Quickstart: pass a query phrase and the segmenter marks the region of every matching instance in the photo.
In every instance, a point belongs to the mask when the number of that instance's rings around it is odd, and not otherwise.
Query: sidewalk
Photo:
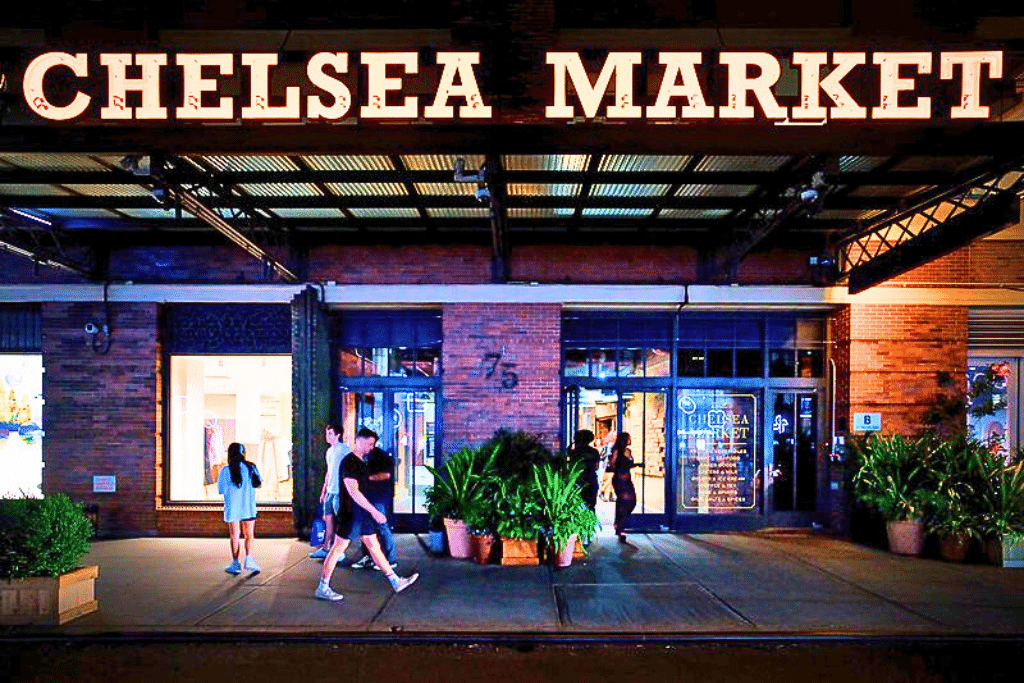
[[[264,572],[231,577],[222,570],[227,563],[227,539],[133,539],[96,542],[84,562],[101,567],[97,590],[101,610],[56,629],[33,629],[50,633],[87,635],[105,633],[199,633],[366,634],[398,632],[444,634],[519,633],[563,635],[782,634],[962,635],[981,634],[1024,634],[1024,571],[901,557],[841,540],[812,536],[741,534],[685,535],[633,535],[625,546],[609,536],[598,538],[590,558],[569,568],[480,566],[468,561],[430,557],[417,535],[397,536],[400,573],[421,572],[419,583],[395,596],[379,572],[338,567],[331,585],[346,596],[342,602],[328,603],[312,598],[321,564],[307,558],[308,545],[292,539],[258,539],[256,556]]]

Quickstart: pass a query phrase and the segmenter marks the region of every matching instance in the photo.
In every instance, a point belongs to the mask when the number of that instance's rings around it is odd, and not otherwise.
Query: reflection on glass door
[[[633,514],[665,514],[666,483],[665,474],[665,422],[666,394],[662,392],[620,391],[609,389],[570,388],[566,390],[565,405],[567,413],[565,422],[567,431],[565,443],[570,444],[576,430],[588,429],[596,435],[593,444],[602,454],[599,476],[601,487],[597,509],[599,518],[603,526],[610,528],[614,520],[615,499],[609,474],[605,472],[608,456],[620,430],[629,433],[631,438],[630,450],[634,461],[644,465],[634,469],[632,473],[637,494],[637,505]]]
[[[1015,449],[1020,441],[1018,422],[1020,414],[1018,404],[1018,388],[1020,380],[1020,360],[1015,358],[972,358],[968,366],[968,376],[970,404],[967,419],[971,435],[976,439],[986,444],[993,453],[1006,457]]]
[[[817,397],[816,393],[780,393],[775,395],[772,419],[773,448],[772,489],[774,511],[812,511],[816,510],[817,486],[817,434],[818,430]]]
[[[758,507],[758,416],[756,395],[716,389],[680,389],[676,397],[678,468],[677,506],[682,513],[710,514],[737,513],[756,511]]]
[[[393,507],[396,514],[425,513],[424,490],[434,482],[425,465],[434,466],[436,440],[435,435],[436,405],[434,391],[387,391],[342,393],[342,424],[345,441],[350,444],[360,426],[372,429],[380,436],[378,446],[395,459],[395,489]]]

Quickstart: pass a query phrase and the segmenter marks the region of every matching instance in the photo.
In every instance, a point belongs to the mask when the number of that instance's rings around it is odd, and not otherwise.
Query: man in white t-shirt
[[[310,557],[316,559],[326,558],[334,538],[336,528],[335,521],[339,512],[340,500],[340,462],[352,449],[347,445],[341,442],[342,434],[342,428],[336,423],[329,423],[325,429],[325,439],[330,446],[326,451],[326,463],[327,467],[320,497],[320,502],[323,507],[323,518],[325,523],[326,531],[323,545],[310,553]]]

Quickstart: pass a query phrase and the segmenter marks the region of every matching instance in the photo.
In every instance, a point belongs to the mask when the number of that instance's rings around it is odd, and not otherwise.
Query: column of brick
[[[497,429],[504,427],[542,434],[545,442],[553,448],[558,446],[560,383],[560,305],[482,304],[450,304],[443,307],[443,410],[445,450],[450,451],[467,444],[483,442]],[[502,364],[506,362],[516,364],[508,370],[517,374],[519,383],[512,389],[501,387]],[[493,377],[487,378],[486,373],[491,364],[484,357],[490,353],[502,353]]]
[[[155,464],[159,426],[157,303],[111,304],[112,341],[108,354],[95,353],[83,328],[87,322],[103,323],[103,304],[85,303],[49,303],[42,306],[42,349],[45,371],[43,382],[45,437],[43,441],[43,493],[62,492],[77,500],[100,505],[100,533],[130,534],[155,534],[156,469]],[[116,493],[92,493],[92,475],[117,475]]]

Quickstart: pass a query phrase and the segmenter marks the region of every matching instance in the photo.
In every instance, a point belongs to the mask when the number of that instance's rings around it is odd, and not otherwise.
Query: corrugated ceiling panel
[[[646,155],[624,155],[612,154],[602,156],[599,166],[598,171],[623,172],[669,171],[678,171],[683,169],[692,157],[688,156]]]
[[[437,218],[486,218],[490,215],[488,209],[484,208],[428,208],[427,212],[430,217]]]
[[[455,162],[458,157],[457,155],[402,155],[401,161],[409,171],[446,171],[454,173]],[[484,155],[465,155],[461,157],[466,160],[465,172],[470,173],[477,172],[484,161]]]
[[[654,209],[630,208],[609,208],[591,207],[583,209],[582,214],[585,217],[612,217],[641,218],[650,216]]]
[[[872,170],[886,161],[889,157],[879,156],[840,156],[839,163],[840,172],[867,172]]]
[[[992,157],[976,156],[914,156],[906,159],[897,164],[893,170],[910,171],[925,171],[929,170],[955,173],[973,166],[989,161]]]
[[[237,155],[227,156],[214,155],[200,157],[218,170],[223,171],[279,172],[300,170],[297,164],[286,156],[264,155]]]
[[[388,157],[380,155],[317,155],[313,156],[301,156],[302,160],[315,170],[328,171],[383,171],[394,170],[394,166]]]
[[[271,210],[277,215],[282,218],[336,219],[345,219],[345,215],[340,209],[328,208],[282,208]]]
[[[454,196],[473,195],[476,189],[476,184],[472,183],[414,183],[414,187],[417,193],[421,195],[432,196]]]
[[[0,185],[0,195],[50,196],[67,196],[69,193],[58,186],[42,184],[8,184],[4,185]]]
[[[563,171],[578,172],[587,170],[591,155],[581,154],[575,155],[506,155],[502,157],[502,162],[506,170],[515,171]]]
[[[663,196],[667,193],[671,186],[667,184],[594,184],[591,189],[590,196],[635,197],[648,197]]]
[[[400,183],[326,183],[327,188],[335,195],[344,196],[402,196],[409,195],[404,185]]]
[[[258,183],[254,184],[243,184],[239,186],[242,190],[252,195],[268,197],[292,197],[296,196],[305,197],[309,197],[322,196],[322,193],[316,185],[309,183]]]
[[[727,216],[731,211],[723,209],[664,209],[658,214],[658,218],[689,219],[715,219]]]
[[[508,187],[508,194],[511,196],[547,196],[570,197],[578,196],[581,190],[581,184],[540,184],[518,183],[511,183]]]
[[[46,154],[24,153],[11,153],[3,155],[0,159],[8,163],[22,168],[43,171],[84,171],[107,170],[104,165],[83,155],[77,154]]]
[[[884,185],[883,185],[864,185],[850,192],[850,196],[900,197],[909,196],[931,188],[929,186]]]
[[[756,185],[730,185],[708,184],[688,184],[680,187],[675,196],[690,197],[744,197],[749,195],[756,189]]]
[[[815,219],[856,220],[867,220],[882,214],[885,211],[879,210],[853,210],[831,209],[824,209],[810,216]]]
[[[789,156],[708,156],[700,161],[695,170],[700,171],[773,171],[778,169],[789,160]]]
[[[570,207],[556,208],[519,207],[509,209],[509,218],[535,219],[548,218],[562,218],[571,217],[575,214],[575,209]]]
[[[103,185],[91,184],[70,184],[64,186],[74,192],[87,196],[110,197],[127,197],[150,196],[149,190],[138,185],[120,184]]]
[[[360,218],[418,218],[419,214],[417,210],[412,208],[354,208],[349,210],[353,216]]]
[[[64,219],[85,218],[115,218],[116,214],[104,209],[88,208],[42,208],[37,210],[46,214]]]
[[[147,219],[176,219],[176,213],[174,210],[157,208],[149,209],[127,208],[118,210],[122,213],[132,218]],[[188,220],[194,217],[187,212],[182,212],[182,220]]]

